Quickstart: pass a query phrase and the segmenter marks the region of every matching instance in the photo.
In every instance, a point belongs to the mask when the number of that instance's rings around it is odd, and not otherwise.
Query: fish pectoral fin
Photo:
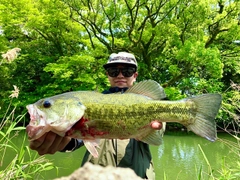
[[[90,153],[94,158],[97,158],[98,156],[98,152],[96,148],[96,147],[99,148],[99,145],[98,147],[100,140],[98,139],[94,139],[96,140],[83,140],[85,146]]]
[[[154,130],[146,136],[144,138],[140,139],[139,140],[150,145],[153,145],[158,146],[162,144],[162,138],[165,130],[165,124],[167,123],[165,123],[163,124],[164,128],[163,128],[160,130]]]

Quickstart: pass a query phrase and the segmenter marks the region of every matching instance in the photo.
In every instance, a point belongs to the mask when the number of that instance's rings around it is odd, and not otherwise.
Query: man
[[[152,159],[148,144],[132,139],[119,140],[119,139],[104,139],[100,141],[100,148],[98,148],[99,154],[98,158],[95,158],[87,151],[83,159],[82,165],[88,161],[94,164],[98,164],[104,166],[111,165],[117,167],[128,167],[134,170],[137,175],[143,178],[151,179],[155,179],[155,176],[152,164]],[[120,92],[124,93],[127,89],[133,85],[138,75],[137,68],[137,62],[133,54],[125,52],[121,52],[117,54],[111,54],[107,63],[103,67],[105,68],[111,87],[110,89],[103,92],[105,94]],[[67,137],[61,137],[50,131],[38,139],[30,142],[30,148],[34,150],[38,151],[39,155],[48,154],[53,154],[58,151],[72,151],[77,149],[82,146],[83,146],[83,142],[80,140],[74,139]],[[162,123],[155,121],[153,121],[150,125],[153,129],[160,130],[160,139],[163,132]]]

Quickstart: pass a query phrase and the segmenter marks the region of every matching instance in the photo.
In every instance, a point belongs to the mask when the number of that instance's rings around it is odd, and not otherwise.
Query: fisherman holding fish
[[[221,95],[216,93],[210,93],[186,98],[174,101],[164,100],[166,97],[164,90],[156,81],[148,80],[134,84],[138,75],[137,70],[137,62],[133,54],[123,52],[111,54],[108,61],[104,66],[111,88],[101,93],[94,91],[73,91],[41,99],[34,103],[26,106],[30,115],[30,123],[26,128],[30,142],[30,148],[34,150],[38,151],[39,155],[48,154],[53,154],[58,151],[64,152],[69,151],[73,151],[84,145],[88,149],[83,159],[82,165],[87,162],[104,166],[111,165],[115,167],[127,167],[132,169],[140,178],[155,179],[151,154],[149,149],[149,145],[155,145],[159,146],[162,142],[162,138],[166,122],[176,122],[185,126],[190,131],[213,142],[217,139],[217,135],[215,118],[219,110],[221,103]]]
[[[88,161],[94,164],[98,164],[104,166],[111,165],[117,167],[123,167],[130,168],[134,170],[136,174],[142,178],[150,179],[155,180],[155,175],[153,167],[151,152],[150,153],[149,145],[141,141],[134,139],[101,139],[97,149],[98,153],[98,158],[94,157],[87,151],[83,159],[82,165]],[[124,52],[119,52],[118,54],[114,53],[110,55],[108,62],[103,66],[106,71],[111,87],[109,90],[105,90],[103,94],[119,93],[124,93],[128,88],[132,87],[138,75],[137,68],[137,62],[134,55],[130,53]],[[79,148],[84,145],[83,141],[79,139],[71,138],[67,136],[63,137],[58,135],[51,131],[46,133],[37,139],[30,141],[30,148],[37,151],[40,155],[49,154],[53,154],[59,151],[64,152],[73,151]],[[159,142],[161,142],[162,137],[165,127],[165,122],[162,123],[154,120],[148,125],[153,129],[157,131]],[[31,127],[26,130],[30,133]]]

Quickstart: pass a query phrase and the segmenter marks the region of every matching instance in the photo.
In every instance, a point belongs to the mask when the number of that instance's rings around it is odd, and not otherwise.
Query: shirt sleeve
[[[67,145],[66,145],[64,149],[59,152],[70,152],[74,151],[79,148],[83,146],[84,145],[83,140],[79,139],[75,139],[73,137]]]

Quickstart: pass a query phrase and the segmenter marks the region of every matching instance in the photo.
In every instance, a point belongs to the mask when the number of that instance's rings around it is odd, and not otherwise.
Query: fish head
[[[51,131],[61,136],[64,136],[66,131],[67,131],[79,120],[83,117],[86,107],[80,102],[79,98],[72,96],[67,95],[69,94],[63,94],[51,97],[42,99],[32,104],[27,105],[26,107],[30,116],[30,123],[26,128],[28,135],[29,139],[32,140],[37,139],[43,135],[47,132]]]

